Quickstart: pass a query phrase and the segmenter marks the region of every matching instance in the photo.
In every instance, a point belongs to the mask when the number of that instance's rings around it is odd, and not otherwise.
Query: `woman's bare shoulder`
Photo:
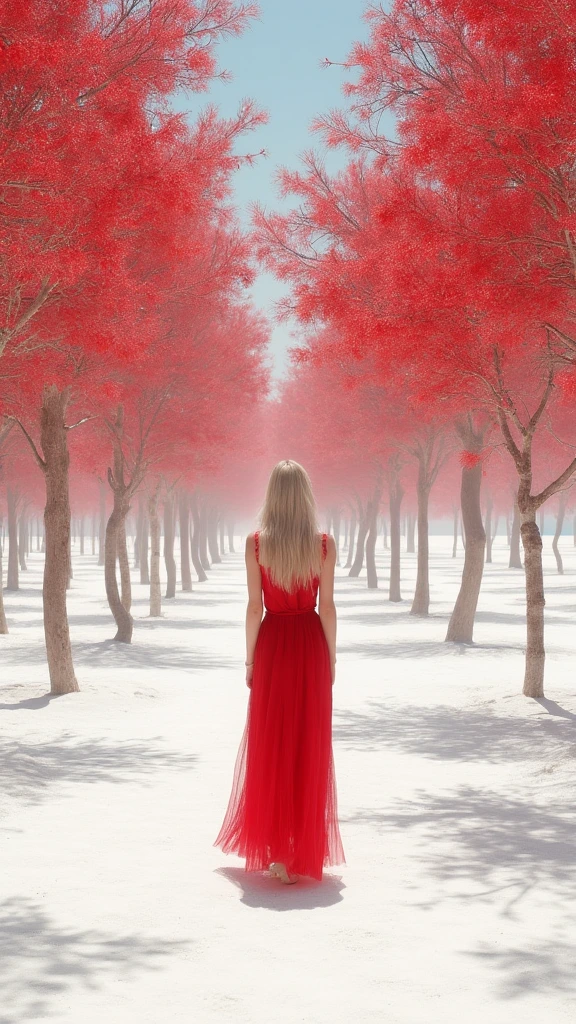
[[[336,554],[336,546],[334,537],[330,533],[326,532],[319,534],[320,542],[322,542],[325,535],[327,539],[326,549],[328,555]]]
[[[335,539],[331,533],[327,533],[327,552],[332,553],[336,553],[336,546]]]

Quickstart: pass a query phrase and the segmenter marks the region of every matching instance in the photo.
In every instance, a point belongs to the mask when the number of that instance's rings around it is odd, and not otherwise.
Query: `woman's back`
[[[315,609],[319,583],[319,576],[314,576],[308,586],[300,586],[291,592],[279,587],[273,583],[265,567],[259,563],[259,531],[255,531],[254,536],[255,554],[260,566],[264,604],[267,611],[274,614],[289,614],[310,612]],[[322,545],[322,559],[325,560],[327,549],[327,533],[318,537]]]

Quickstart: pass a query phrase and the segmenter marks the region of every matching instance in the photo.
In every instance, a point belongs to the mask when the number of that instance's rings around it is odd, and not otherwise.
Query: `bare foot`
[[[287,870],[285,864],[281,862],[274,862],[270,864],[270,872],[273,877],[277,877],[285,884],[293,884],[298,881],[300,875],[294,874],[291,875]]]

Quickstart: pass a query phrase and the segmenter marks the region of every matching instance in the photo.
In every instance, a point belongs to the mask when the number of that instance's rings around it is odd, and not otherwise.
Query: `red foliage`
[[[472,468],[480,462],[482,461],[482,454],[464,450],[460,452],[459,460],[461,465],[467,468]]]
[[[85,468],[105,472],[108,455],[100,432],[118,403],[125,404],[126,444],[138,445],[146,433],[146,458],[154,465],[162,455],[166,470],[183,463],[189,445],[188,467],[218,463],[215,453],[229,446],[248,405],[267,392],[267,371],[262,360],[267,328],[246,305],[244,294],[253,277],[248,243],[239,231],[230,205],[232,175],[241,161],[234,151],[237,138],[265,119],[249,101],[243,104],[236,118],[224,120],[209,106],[191,127],[183,116],[171,114],[168,97],[177,88],[202,92],[217,73],[215,46],[222,36],[238,33],[257,12],[254,5],[222,0],[138,0],[128,6],[118,0],[68,0],[48,12],[44,0],[27,0],[17,8],[1,0],[0,116],[4,129],[0,146],[0,215],[6,247],[0,267],[0,345],[4,383],[0,409],[32,423],[45,385],[71,388],[70,420],[89,418],[89,425],[70,434],[72,454]]]

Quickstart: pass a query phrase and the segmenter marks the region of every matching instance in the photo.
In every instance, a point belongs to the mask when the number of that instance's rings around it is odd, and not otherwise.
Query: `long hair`
[[[309,476],[300,464],[292,460],[283,460],[273,468],[268,483],[264,502],[259,514],[259,561],[266,569],[272,583],[289,592],[293,591],[299,587],[310,585],[315,576],[321,576],[322,561],[316,505]]]

